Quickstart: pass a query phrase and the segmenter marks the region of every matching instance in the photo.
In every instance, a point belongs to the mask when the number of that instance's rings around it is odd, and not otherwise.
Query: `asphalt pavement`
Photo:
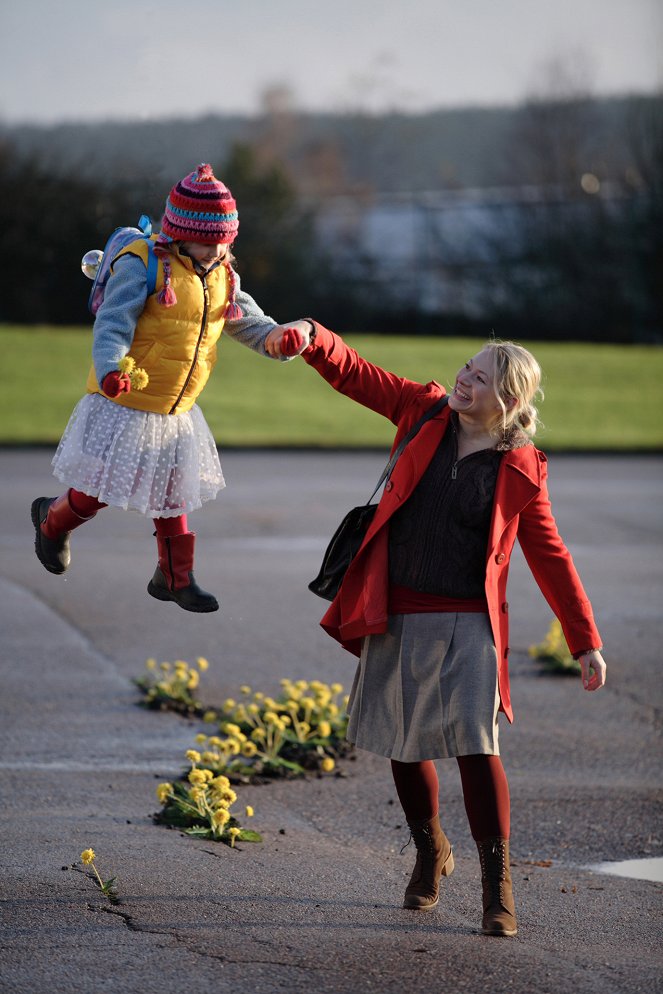
[[[274,694],[282,676],[351,683],[355,662],[317,626],[325,604],[306,590],[330,534],[348,507],[367,499],[386,458],[378,453],[221,452],[228,489],[189,520],[198,536],[197,579],[222,602],[219,613],[199,616],[151,599],[145,591],[157,553],[149,522],[135,514],[108,509],[74,534],[72,570],[60,578],[47,573],[34,557],[30,507],[33,497],[60,492],[50,473],[51,450],[0,451],[0,863],[0,991],[18,994],[172,993],[188,989],[243,994],[311,991],[327,994],[470,992],[652,992],[663,989],[663,884],[595,872],[596,862],[663,856],[661,737],[663,709],[660,653],[663,580],[663,459],[659,457],[550,457],[551,494],[556,517],[592,599],[608,661],[608,686],[589,695],[575,678],[546,676],[527,656],[527,646],[541,639],[552,617],[519,553],[513,557],[509,590],[515,725],[502,724],[501,746],[512,794],[512,849],[519,935],[511,940],[480,935],[481,890],[477,854],[466,823],[455,762],[440,762],[442,819],[457,859],[436,912],[418,915],[399,907],[413,861],[405,829],[386,761],[362,752],[340,764],[340,775],[240,788],[242,804],[252,804],[263,843],[231,849],[154,825],[156,783],[177,777],[200,724],[138,707],[131,678],[140,674],[146,659],[209,659],[199,696],[210,705],[237,694],[241,683]],[[95,849],[101,875],[118,877],[119,903],[110,905],[83,870],[78,857],[87,846]]]

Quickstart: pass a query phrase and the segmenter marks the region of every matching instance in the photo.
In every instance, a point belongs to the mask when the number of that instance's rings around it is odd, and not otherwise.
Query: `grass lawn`
[[[338,395],[300,359],[282,365],[260,357],[222,337],[216,369],[199,402],[220,446],[310,446],[333,447],[389,446],[393,433],[392,426],[384,419]],[[545,399],[539,411],[545,427],[536,439],[545,450],[663,450],[663,349],[655,346],[624,346],[572,343],[524,342],[540,360],[544,373]],[[63,328],[0,325],[0,347],[2,351],[0,406],[0,444],[57,443],[75,403],[82,396],[90,359],[91,337],[90,328]],[[425,382],[433,378],[448,387],[460,365],[483,344],[479,339],[357,335],[344,336],[364,356],[395,373]],[[620,403],[622,387],[628,388],[628,410]]]

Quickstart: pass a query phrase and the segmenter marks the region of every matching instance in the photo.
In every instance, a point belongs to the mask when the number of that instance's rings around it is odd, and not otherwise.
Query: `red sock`
[[[101,502],[96,498],[71,488],[68,495],[70,506],[77,515],[84,518],[90,517],[101,509],[107,506],[106,504]]]
[[[439,783],[435,765],[432,760],[408,763],[391,760],[392,773],[398,796],[408,822],[427,820],[432,819],[439,811]]]
[[[185,513],[181,515],[165,518],[158,518],[154,519],[155,528],[158,536],[163,538],[168,537],[174,537],[188,533],[187,517]]]
[[[470,755],[457,758],[461,779],[465,806],[473,838],[477,841],[495,837],[509,839],[510,835],[510,799],[508,783],[500,757],[496,755]]]

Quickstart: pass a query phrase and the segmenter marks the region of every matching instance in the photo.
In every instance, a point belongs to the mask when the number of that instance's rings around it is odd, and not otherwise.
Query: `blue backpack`
[[[150,237],[152,233],[152,223],[149,217],[144,214],[139,217],[138,227],[118,227],[109,237],[102,253],[98,250],[93,250],[84,256],[81,264],[83,272],[93,280],[88,302],[88,309],[95,316],[103,301],[106,287],[111,273],[111,264],[124,247],[139,238],[145,239],[148,247],[147,270],[147,291],[149,296],[155,292],[158,267],[158,262]]]

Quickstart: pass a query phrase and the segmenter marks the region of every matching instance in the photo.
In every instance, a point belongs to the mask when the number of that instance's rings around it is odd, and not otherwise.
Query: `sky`
[[[0,123],[7,124],[121,119],[144,120],[212,114],[259,114],[269,101],[304,111],[418,112],[453,106],[513,104],[527,96],[557,88],[607,95],[663,89],[663,0],[332,0],[213,0],[193,5],[167,0],[0,0]]]

